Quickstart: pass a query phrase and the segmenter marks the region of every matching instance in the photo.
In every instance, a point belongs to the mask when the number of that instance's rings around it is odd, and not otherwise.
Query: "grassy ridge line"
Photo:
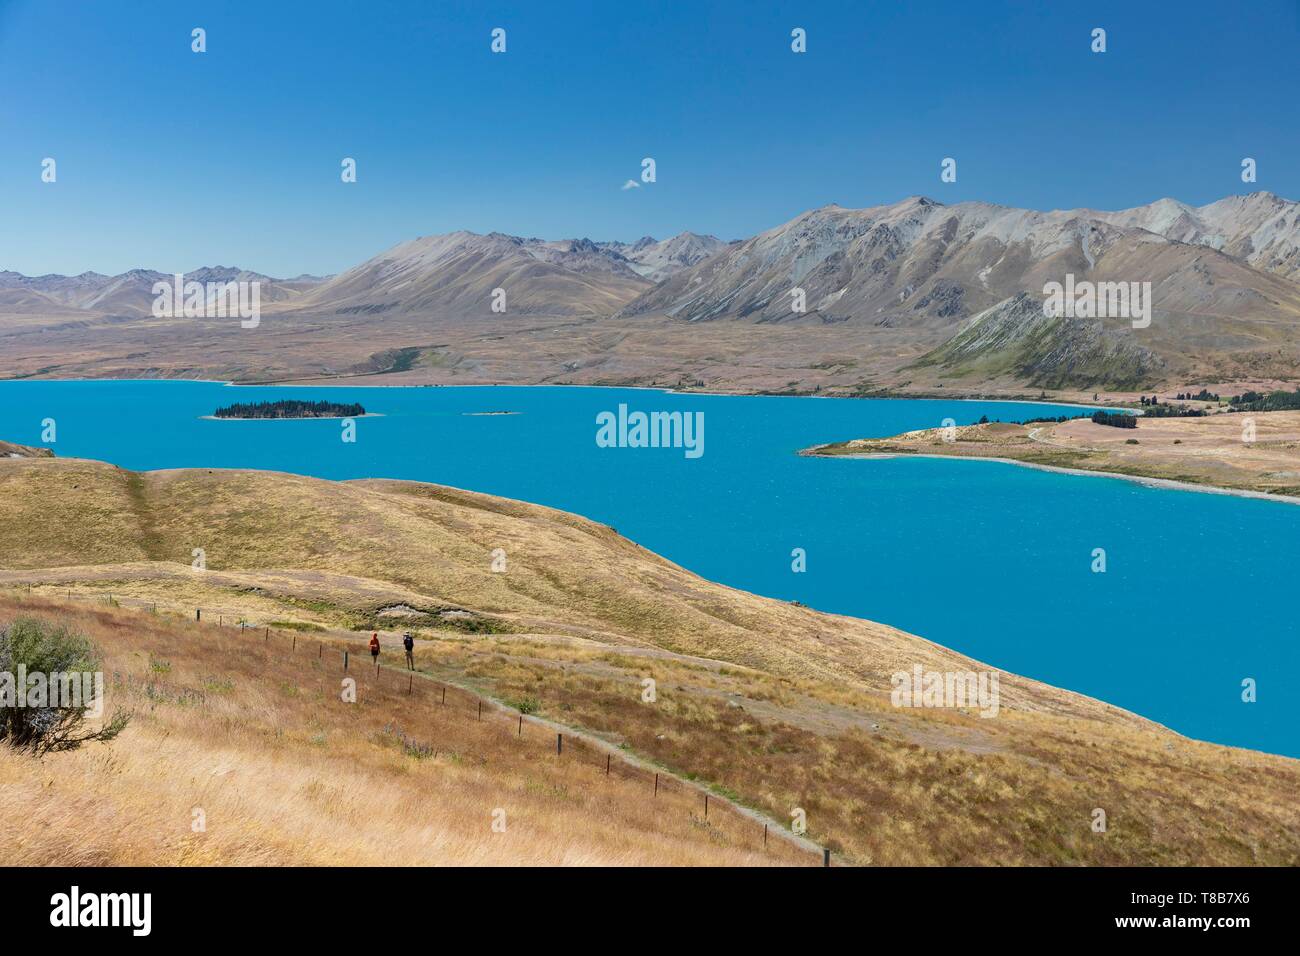
[[[395,604],[414,595],[431,604],[465,607],[535,632],[576,635],[719,660],[778,675],[843,683],[872,694],[889,693],[889,674],[919,664],[938,670],[967,670],[980,666],[961,654],[885,625],[776,601],[708,582],[592,521],[544,507],[435,485],[389,480],[338,482],[270,472],[197,469],[133,473],[87,459],[0,460],[0,522],[14,531],[0,539],[0,567],[38,581],[63,573],[57,569],[140,565],[124,575],[124,585],[158,574],[188,573],[193,548],[204,548],[209,573],[245,574],[250,603],[264,590],[294,593],[310,607],[347,609],[342,625],[371,612],[386,587]],[[1143,723],[1141,718],[1094,700],[1009,674],[1002,684],[1003,707]],[[499,547],[507,554],[507,573],[493,573],[491,553]],[[195,574],[192,589],[202,589],[202,575]]]

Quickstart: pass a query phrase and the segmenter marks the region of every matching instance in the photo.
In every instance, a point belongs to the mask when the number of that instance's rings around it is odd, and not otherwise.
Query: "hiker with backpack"
[[[414,644],[413,635],[409,632],[405,632],[403,636],[403,644],[405,651],[406,662],[409,670],[414,670],[413,648]]]

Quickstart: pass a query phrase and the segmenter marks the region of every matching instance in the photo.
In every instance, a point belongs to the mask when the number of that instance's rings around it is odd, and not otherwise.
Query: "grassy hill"
[[[0,582],[23,600],[114,602],[231,623],[239,620],[359,649],[362,632],[378,629],[391,649],[404,629],[417,631],[419,671],[596,737],[785,822],[796,807],[807,812],[809,835],[850,863],[1249,864],[1300,862],[1300,761],[1194,742],[1109,705],[1010,675],[1002,675],[1000,714],[992,720],[958,709],[900,709],[889,704],[890,675],[897,670],[980,670],[982,665],[917,637],[877,624],[766,599],[707,582],[592,522],[553,510],[439,486],[395,481],[334,482],[263,472],[195,470],[132,473],[102,463],[56,459],[0,459],[0,527]],[[241,805],[266,815],[284,794],[274,776],[310,750],[287,752],[280,767],[251,745],[282,732],[312,738],[329,689],[296,680],[312,705],[289,713],[278,696],[289,677],[251,673],[233,678],[255,715],[245,732],[220,694],[194,699],[175,687],[155,709],[159,734],[226,726],[222,765],[265,788]],[[174,660],[209,643],[238,643],[234,628],[145,631],[135,624],[117,630],[112,653]],[[159,743],[146,721],[105,749],[57,759],[127,761],[145,776]],[[359,802],[373,778],[381,804],[391,778],[429,766],[396,750],[386,771],[360,762],[344,792]],[[560,818],[531,859],[554,861],[559,848],[585,846],[574,817]],[[229,679],[218,655],[185,664],[192,679]],[[181,796],[161,786],[140,805],[182,806],[192,777],[180,772]],[[628,863],[668,852],[630,830]],[[358,844],[343,841],[318,859],[348,860]],[[29,786],[23,816],[40,811],[43,796]],[[1090,830],[1098,806],[1109,816],[1106,834]],[[455,829],[459,818],[437,816],[429,798],[430,821]],[[655,680],[656,701],[643,700],[644,678]],[[5,757],[9,780],[30,775]],[[494,550],[505,551],[505,572],[493,571]],[[98,830],[85,827],[86,844],[99,846]],[[499,771],[489,760],[479,775],[493,779]],[[233,848],[203,859],[238,859]],[[207,570],[190,567],[201,547]],[[404,731],[422,739],[419,721]]]
[[[71,608],[48,600],[0,600],[0,618],[33,613],[66,621],[105,649],[111,707],[135,711],[128,735],[111,746],[91,746],[38,761],[0,746],[0,842],[7,865],[716,865],[820,865],[820,855],[775,836],[764,846],[762,825],[714,798],[705,817],[702,792],[666,778],[653,797],[653,775],[614,756],[606,773],[605,753],[571,738],[557,754],[555,731],[492,708],[480,717],[476,697],[454,689],[445,699],[435,683],[373,668],[354,657],[347,674],[357,681],[356,703],[342,701],[340,652],[332,645],[193,623],[114,608]]]
[[[9,458],[42,457],[53,457],[53,453],[50,449],[22,445],[0,440],[0,457]]]

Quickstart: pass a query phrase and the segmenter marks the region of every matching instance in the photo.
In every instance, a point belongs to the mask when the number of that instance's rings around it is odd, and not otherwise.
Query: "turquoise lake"
[[[892,624],[1006,670],[1100,698],[1202,739],[1300,757],[1300,706],[1290,682],[1300,673],[1295,602],[1300,538],[1300,506],[1145,486],[1117,479],[1057,474],[992,462],[903,459],[867,461],[797,458],[796,451],[811,444],[979,419],[1013,420],[1066,413],[1067,407],[989,402],[701,396],[641,390],[553,387],[363,388],[228,387],[214,382],[0,382],[0,438],[40,446],[42,419],[55,419],[57,455],[101,459],[132,469],[208,466],[271,469],[331,478],[386,477],[432,481],[558,507],[601,522],[705,577],[756,593]],[[631,410],[704,412],[704,454],[692,460],[679,449],[596,447],[596,416],[622,403]],[[380,416],[356,420],[356,443],[343,443],[339,421],[205,421],[218,405],[281,398],[357,401]],[[1091,572],[1093,549],[1106,549],[1107,573]],[[1258,702],[1242,703],[1242,680],[1257,681]],[[793,548],[806,549],[807,571],[791,572]]]

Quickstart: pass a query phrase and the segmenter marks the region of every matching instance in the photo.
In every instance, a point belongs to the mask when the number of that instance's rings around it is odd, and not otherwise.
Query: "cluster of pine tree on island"
[[[351,418],[367,414],[360,403],[337,403],[325,401],[280,400],[251,403],[238,403],[216,409],[214,418],[265,419],[330,418]]]

